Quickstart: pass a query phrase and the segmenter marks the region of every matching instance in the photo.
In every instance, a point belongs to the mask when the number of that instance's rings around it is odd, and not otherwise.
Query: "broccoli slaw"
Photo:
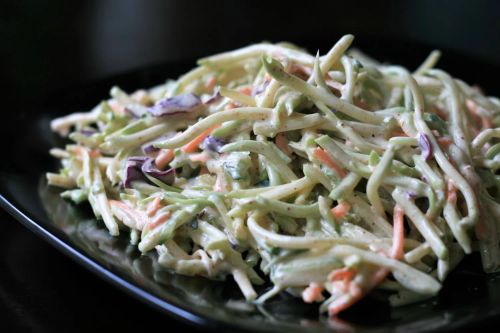
[[[441,53],[435,51],[412,73],[400,66],[382,64],[354,50],[348,50],[355,37],[346,34],[324,56],[314,56],[290,43],[258,44],[201,59],[197,67],[176,80],[129,94],[117,87],[111,88],[110,97],[88,112],[77,113],[51,121],[52,130],[74,141],[63,148],[52,148],[51,154],[62,161],[60,173],[47,173],[48,184],[67,189],[60,195],[77,203],[88,201],[96,217],[102,219],[111,236],[128,233],[141,252],[157,251],[159,264],[179,274],[219,279],[232,276],[246,300],[261,303],[284,291],[303,298],[306,303],[320,302],[319,310],[333,316],[350,307],[375,289],[384,290],[395,307],[435,296],[449,272],[468,254],[478,250],[486,273],[500,270],[500,176],[496,175],[500,165],[500,101],[435,67]],[[263,284],[266,275],[274,286],[259,296],[253,286]]]

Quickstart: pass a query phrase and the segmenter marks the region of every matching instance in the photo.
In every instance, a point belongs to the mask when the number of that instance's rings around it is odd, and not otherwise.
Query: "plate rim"
[[[200,328],[209,329],[213,330],[214,328],[227,330],[230,329],[248,329],[244,327],[234,325],[214,318],[210,318],[197,313],[192,309],[187,309],[173,302],[162,299],[137,286],[109,270],[77,249],[68,244],[24,213],[2,193],[0,193],[0,207],[22,225],[41,239],[66,256],[70,259],[101,279],[116,288],[124,292],[138,301],[149,306],[159,312],[167,315],[173,319]]]

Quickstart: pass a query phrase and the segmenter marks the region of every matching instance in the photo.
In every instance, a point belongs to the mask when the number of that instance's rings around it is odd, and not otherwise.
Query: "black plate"
[[[481,271],[478,257],[474,255],[468,258],[451,274],[439,296],[423,303],[392,309],[384,303],[373,299],[365,300],[348,311],[336,321],[318,315],[316,306],[305,305],[285,293],[262,307],[254,307],[244,303],[233,281],[218,282],[175,275],[161,269],[156,263],[153,255],[141,256],[125,237],[111,238],[102,224],[94,219],[86,205],[77,206],[60,199],[58,189],[47,186],[43,176],[45,172],[58,170],[58,163],[48,155],[49,148],[63,144],[62,140],[49,131],[49,121],[56,116],[80,110],[88,110],[101,99],[106,98],[110,87],[116,83],[128,91],[161,83],[167,77],[176,77],[189,68],[189,64],[171,64],[152,67],[77,87],[49,96],[43,101],[18,110],[14,110],[9,124],[0,133],[1,142],[6,146],[0,169],[0,204],[24,225],[76,261],[109,282],[160,311],[203,327],[230,330],[296,332],[307,330],[311,332],[331,332],[332,328],[342,331],[377,332],[400,331],[408,332],[465,329],[475,325],[500,318],[500,280],[497,275],[485,275]],[[442,67],[470,82],[479,82],[492,94],[500,94],[494,80],[500,73],[499,68],[446,51]],[[374,56],[408,66],[416,66],[431,48],[407,43],[390,43],[379,40],[360,44]]]

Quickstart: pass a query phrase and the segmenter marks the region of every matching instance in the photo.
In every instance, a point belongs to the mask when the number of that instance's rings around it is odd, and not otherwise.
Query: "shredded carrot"
[[[476,116],[478,115],[477,108],[478,110],[477,104],[473,101],[469,99],[467,99],[466,102],[467,109],[472,115]]]
[[[94,150],[88,150],[89,157],[93,159],[96,158],[100,157],[101,155],[100,151],[96,149],[92,149]],[[74,147],[75,151],[75,155],[80,158],[81,158],[82,152],[83,149],[87,149],[85,148],[80,146],[76,146]]]
[[[325,82],[332,92],[338,97],[339,97],[344,86],[344,85],[339,82],[332,79],[328,73],[325,73],[324,76]]]
[[[466,106],[469,113],[471,115],[478,126],[481,124],[482,124],[482,118],[479,114],[478,112],[478,108],[477,104],[473,101],[469,99],[467,99],[466,102]]]
[[[328,278],[329,281],[350,281],[353,279],[357,272],[354,268],[344,267],[344,268],[333,270],[333,271],[329,273]]]
[[[437,140],[440,146],[444,149],[448,149],[448,148],[452,143],[452,141],[450,137],[444,136],[440,136],[442,137],[437,138]]]
[[[447,184],[447,201],[451,204],[455,204],[457,200],[457,190],[452,181],[450,179]]]
[[[225,110],[232,109],[237,107],[237,104],[235,102],[231,102],[227,104],[225,108]]]
[[[191,154],[189,155],[189,159],[194,162],[198,162],[207,163],[207,162],[210,158],[210,156],[205,152],[201,152],[203,153]]]
[[[161,199],[160,197],[156,197],[150,204],[148,207],[146,212],[149,217],[151,217],[155,215],[157,211],[161,208]]]
[[[110,99],[112,100],[108,100],[108,104],[114,113],[119,115],[123,115],[125,112],[125,107],[119,103],[119,102],[114,99]]]
[[[363,290],[361,289],[359,285],[355,283],[349,282],[347,286],[348,291],[333,301],[328,307],[328,311],[330,316],[334,316],[348,308],[354,304],[362,298],[364,294]]]
[[[441,119],[446,120],[448,119],[448,115],[441,109],[438,107],[434,105],[433,107],[432,105],[430,112],[433,113],[434,113],[440,117]]]
[[[328,306],[329,316],[334,316],[350,307],[360,300],[371,290],[381,283],[386,278],[390,271],[386,268],[380,268],[370,275],[372,276],[366,279],[367,283],[364,287],[359,286],[358,284],[351,280],[347,280],[336,281],[331,284],[337,288],[339,292],[344,293]]]
[[[93,159],[100,157],[101,155],[100,151],[95,149],[93,149],[88,151],[89,157]]]
[[[130,207],[124,203],[116,200],[109,200],[109,204],[112,206],[115,205],[122,209],[132,213],[136,213],[133,211],[132,211]]]
[[[208,174],[209,174],[209,171],[207,167],[203,165],[200,168],[199,174],[201,175]]]
[[[205,84],[205,87],[206,89],[212,91],[216,84],[216,80],[215,76],[210,76],[207,80]]]
[[[482,128],[485,129],[493,128],[493,124],[491,119],[488,117],[483,116],[481,117],[482,121]]]
[[[334,89],[340,92],[343,88],[343,84],[340,83],[331,79],[330,79],[326,81],[326,83],[329,87]]]
[[[147,216],[140,212],[133,209],[126,204],[120,201],[114,200],[109,200],[109,204],[112,206],[116,206],[126,212],[137,221],[138,229],[142,229],[144,226],[148,224],[149,220]]]
[[[174,156],[174,150],[172,149],[161,149],[160,153],[156,156],[155,163],[158,168],[158,169],[162,170],[173,160]]]
[[[398,129],[392,132],[392,136],[397,136],[408,137],[408,136],[402,129]]]
[[[190,153],[194,152],[207,136],[214,130],[219,127],[220,127],[220,125],[216,125],[204,131],[196,137],[191,141],[184,145],[181,149],[184,153]]]
[[[309,303],[318,302],[322,301],[324,298],[322,294],[324,287],[323,285],[315,282],[311,282],[308,287],[304,289],[302,293],[302,297],[305,303]]]
[[[370,278],[366,279],[367,284],[362,287],[353,281],[357,271],[351,268],[344,267],[344,268],[335,270],[330,273],[328,277],[329,281],[332,281],[332,285],[342,294],[329,305],[328,310],[330,316],[334,316],[350,307],[360,300],[371,290],[383,282],[390,272],[388,268],[379,268],[372,273]],[[404,226],[403,222],[404,212],[401,208],[396,205],[394,212],[394,239],[391,253],[391,257],[395,259],[399,259],[403,256],[404,234]]]
[[[387,276],[390,272],[390,270],[386,268],[380,268],[374,272],[371,279],[370,283],[367,288],[367,292],[368,291],[374,288],[378,285],[383,282],[383,281]]]
[[[346,173],[346,171],[333,160],[324,150],[320,148],[316,148],[313,153],[314,156],[323,164],[327,166],[332,169],[334,169],[341,178],[345,177]]]
[[[292,152],[288,144],[288,140],[286,136],[282,133],[278,133],[276,136],[275,141],[276,144],[279,149],[288,156],[289,156],[293,153]]]
[[[82,150],[83,148],[79,146],[74,146],[74,147],[73,151],[76,156],[76,157],[81,159]]]
[[[370,111],[370,107],[366,102],[361,99],[354,98],[354,104],[358,107],[362,109]]]
[[[252,92],[252,87],[250,86],[246,86],[241,88],[240,87],[239,92],[240,92],[246,95],[251,96]]]
[[[391,257],[394,259],[401,259],[404,253],[403,251],[404,241],[404,212],[402,208],[397,205],[395,205],[393,212],[393,242],[391,252]]]
[[[477,124],[477,125],[481,127],[481,129],[485,129],[492,128],[492,122],[490,118],[482,115],[478,112],[478,105],[473,101],[467,98],[466,103],[467,109],[469,112],[473,117]]]
[[[90,150],[89,152],[89,156],[92,158],[97,158],[101,156],[101,154],[99,150]]]
[[[294,63],[292,63],[291,68],[290,66],[289,72],[294,75],[295,75],[304,80],[306,80],[310,77],[312,73],[312,69],[308,67]]]
[[[351,207],[349,203],[347,201],[343,200],[339,202],[338,205],[331,209],[332,214],[333,214],[336,219],[340,219],[342,218],[350,211]]]
[[[341,295],[329,305],[328,310],[330,316],[335,316],[353,305],[361,299],[371,290],[383,282],[390,272],[388,268],[379,268],[372,273],[370,278],[366,279],[367,284],[362,287],[353,281],[354,278],[357,273],[355,269],[345,267],[333,271],[329,274],[328,279]],[[391,257],[395,259],[399,259],[403,256],[404,234],[404,227],[403,223],[404,211],[397,206],[394,208],[394,236],[393,247],[391,253]]]
[[[159,216],[153,221],[148,224],[148,228],[151,230],[166,222],[170,217],[171,216],[171,212],[164,212],[166,213],[162,214]]]

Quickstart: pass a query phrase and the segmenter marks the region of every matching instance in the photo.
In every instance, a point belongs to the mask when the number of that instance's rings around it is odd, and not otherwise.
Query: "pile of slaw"
[[[48,184],[67,189],[60,195],[77,203],[87,201],[113,237],[126,232],[142,252],[157,251],[160,265],[182,275],[222,279],[232,276],[247,301],[261,303],[282,292],[288,292],[308,303],[320,302],[319,310],[333,316],[351,306],[375,289],[383,290],[392,306],[402,305],[435,296],[449,272],[469,253],[479,250],[485,272],[494,272],[500,269],[500,175],[500,101],[435,67],[441,53],[435,51],[412,73],[400,66],[381,64],[357,51],[348,51],[354,37],[346,34],[324,56],[314,56],[291,43],[257,44],[201,59],[197,67],[176,80],[129,94],[113,86],[110,97],[88,112],[76,113],[51,121],[52,130],[75,142],[49,152],[63,163],[59,173],[47,173]],[[253,286],[263,284],[267,275],[274,286],[258,296]]]

